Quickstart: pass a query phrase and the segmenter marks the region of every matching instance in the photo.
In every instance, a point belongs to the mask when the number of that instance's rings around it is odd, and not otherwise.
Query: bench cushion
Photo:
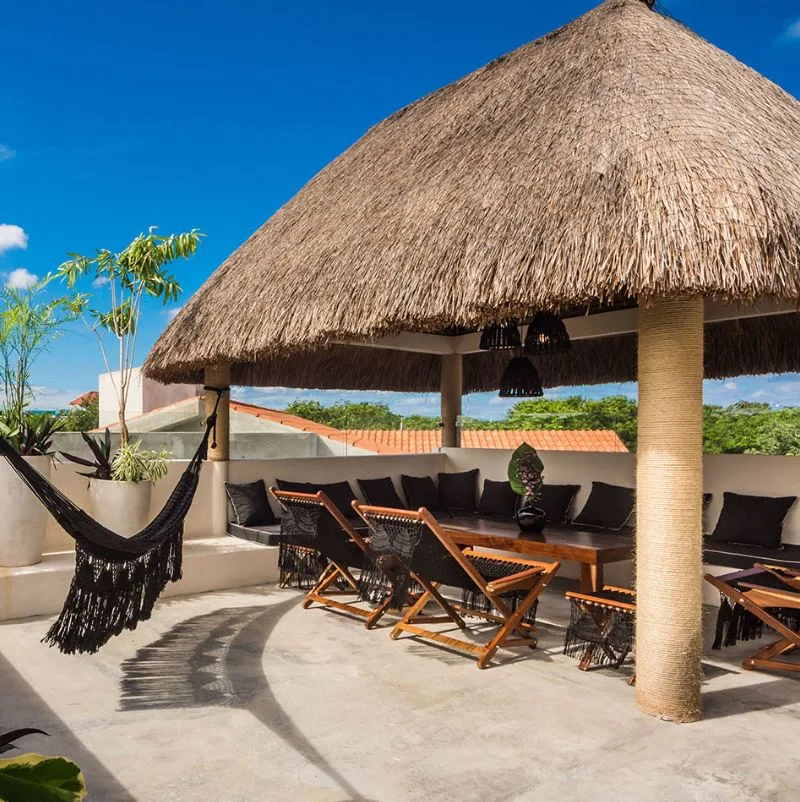
[[[497,515],[509,518],[513,518],[517,505],[519,497],[513,490],[509,481],[497,481],[485,479],[483,489],[478,506],[478,515]]]
[[[569,509],[575,496],[580,489],[580,485],[556,485],[544,484],[542,488],[542,497],[538,505],[545,513],[548,522],[555,523],[562,523],[566,522]]]
[[[438,473],[439,503],[442,508],[452,511],[459,511],[474,512],[476,508],[476,499],[478,469],[455,473]]]
[[[424,507],[431,511],[437,510],[441,509],[438,490],[434,481],[430,476],[419,477],[402,474],[401,479],[402,484],[408,503],[409,509],[416,509]]]
[[[236,537],[265,545],[278,545],[280,541],[280,523],[262,526],[242,526],[235,523],[229,523],[228,528],[228,535]]]
[[[225,487],[233,513],[233,519],[237,524],[245,526],[252,525],[268,525],[276,523],[276,519],[268,500],[265,484],[263,478],[251,483],[237,484],[226,482]]]
[[[317,492],[321,491],[325,493],[331,501],[344,516],[349,518],[358,517],[352,506],[352,501],[357,499],[348,481],[345,480],[340,482],[314,485],[312,492]]]
[[[779,548],[766,548],[758,546],[744,544],[722,543],[708,537],[704,538],[704,555],[703,559],[706,564],[722,566],[739,569],[745,569],[750,568],[757,562],[793,568],[800,568],[800,544],[785,544]]]
[[[587,525],[612,530],[619,530],[625,525],[633,512],[634,504],[634,489],[609,484],[595,480],[592,484],[592,489],[590,495],[581,511],[572,522],[577,525]]]
[[[393,482],[390,477],[384,477],[375,479],[358,479],[358,484],[366,500],[369,505],[389,508],[394,509],[407,509],[406,505],[402,500],[396,490]]]

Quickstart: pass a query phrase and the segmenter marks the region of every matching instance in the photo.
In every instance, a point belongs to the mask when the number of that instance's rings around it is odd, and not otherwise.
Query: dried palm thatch
[[[146,363],[146,373],[165,382],[196,375],[205,363],[228,362],[268,383],[323,387],[332,364],[337,363],[337,387],[364,386],[379,368],[361,368],[352,350],[329,346],[336,341],[367,340],[403,331],[434,332],[452,326],[479,327],[535,312],[621,296],[643,299],[668,294],[705,294],[746,301],[765,296],[800,298],[800,103],[766,79],[674,21],[651,10],[647,0],[609,0],[560,29],[497,60],[388,117],[321,172],[219,267],[157,341]],[[323,354],[291,363],[303,380],[281,373],[284,356],[327,346]],[[403,389],[427,383],[424,368]],[[409,357],[409,361],[426,363],[433,358]]]

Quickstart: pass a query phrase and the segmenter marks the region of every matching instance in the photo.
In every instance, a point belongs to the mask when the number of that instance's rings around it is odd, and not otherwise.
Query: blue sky
[[[595,0],[563,0],[557,3],[504,0],[489,5],[472,0],[392,3],[296,0],[292,3],[176,1],[54,3],[31,0],[4,8],[0,44],[4,81],[0,135],[0,271],[4,282],[20,283],[56,268],[67,251],[92,252],[95,247],[119,248],[152,224],[165,233],[197,227],[208,235],[198,255],[178,273],[188,296],[222,260],[316,173],[372,125],[400,107],[590,9]],[[663,7],[701,34],[800,97],[800,6],[796,0],[671,0]],[[88,335],[77,330],[66,333],[39,362],[34,379],[41,388],[39,406],[58,406],[95,384],[102,365],[99,352]],[[789,375],[707,383],[706,400],[723,404],[748,397],[780,404],[800,403],[800,376]],[[363,398],[363,394],[247,390],[239,395],[280,407],[292,397]],[[153,305],[145,310],[139,354],[142,359],[171,314]],[[401,412],[437,413],[437,397],[377,394]],[[509,404],[487,394],[467,398],[466,414],[501,418]],[[635,385],[589,389],[589,394],[635,393]]]

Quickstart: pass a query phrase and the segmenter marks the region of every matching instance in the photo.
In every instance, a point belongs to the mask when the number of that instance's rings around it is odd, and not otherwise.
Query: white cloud
[[[16,152],[12,149],[4,145],[0,145],[0,162],[12,159],[16,156]]]
[[[95,288],[101,288],[110,285],[110,279],[105,276],[99,276],[93,280],[92,285]]]
[[[19,268],[7,273],[5,285],[7,289],[13,289],[24,290],[32,288],[38,281],[38,276],[23,268]]]
[[[724,389],[730,391],[734,391],[737,389],[738,385],[733,381],[728,381],[730,382],[726,382],[722,385]]]
[[[783,37],[784,39],[792,41],[800,41],[800,18],[789,25],[785,31]]]
[[[80,390],[75,388],[69,389],[63,389],[40,386],[36,386],[32,388],[33,398],[31,405],[32,409],[45,410],[57,410],[66,409],[71,401],[86,391],[86,387]]]
[[[179,314],[182,309],[182,305],[177,307],[175,307],[163,310],[162,313],[167,319],[168,321],[172,321]]]
[[[28,243],[28,236],[24,229],[17,225],[1,223],[0,226],[0,256],[10,250],[18,248],[25,249]]]

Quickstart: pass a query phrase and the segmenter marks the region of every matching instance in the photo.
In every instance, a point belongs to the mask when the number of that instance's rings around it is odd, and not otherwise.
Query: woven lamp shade
[[[508,323],[500,325],[487,327],[483,330],[479,346],[480,350],[513,350],[521,348],[521,339],[518,327],[515,323]]]
[[[513,397],[526,398],[543,396],[543,387],[537,370],[531,360],[526,357],[515,357],[509,363],[502,376],[499,397]]]
[[[548,312],[540,312],[535,315],[528,328],[524,345],[525,353],[533,355],[544,355],[563,352],[571,349],[571,342],[562,319],[556,315]]]

